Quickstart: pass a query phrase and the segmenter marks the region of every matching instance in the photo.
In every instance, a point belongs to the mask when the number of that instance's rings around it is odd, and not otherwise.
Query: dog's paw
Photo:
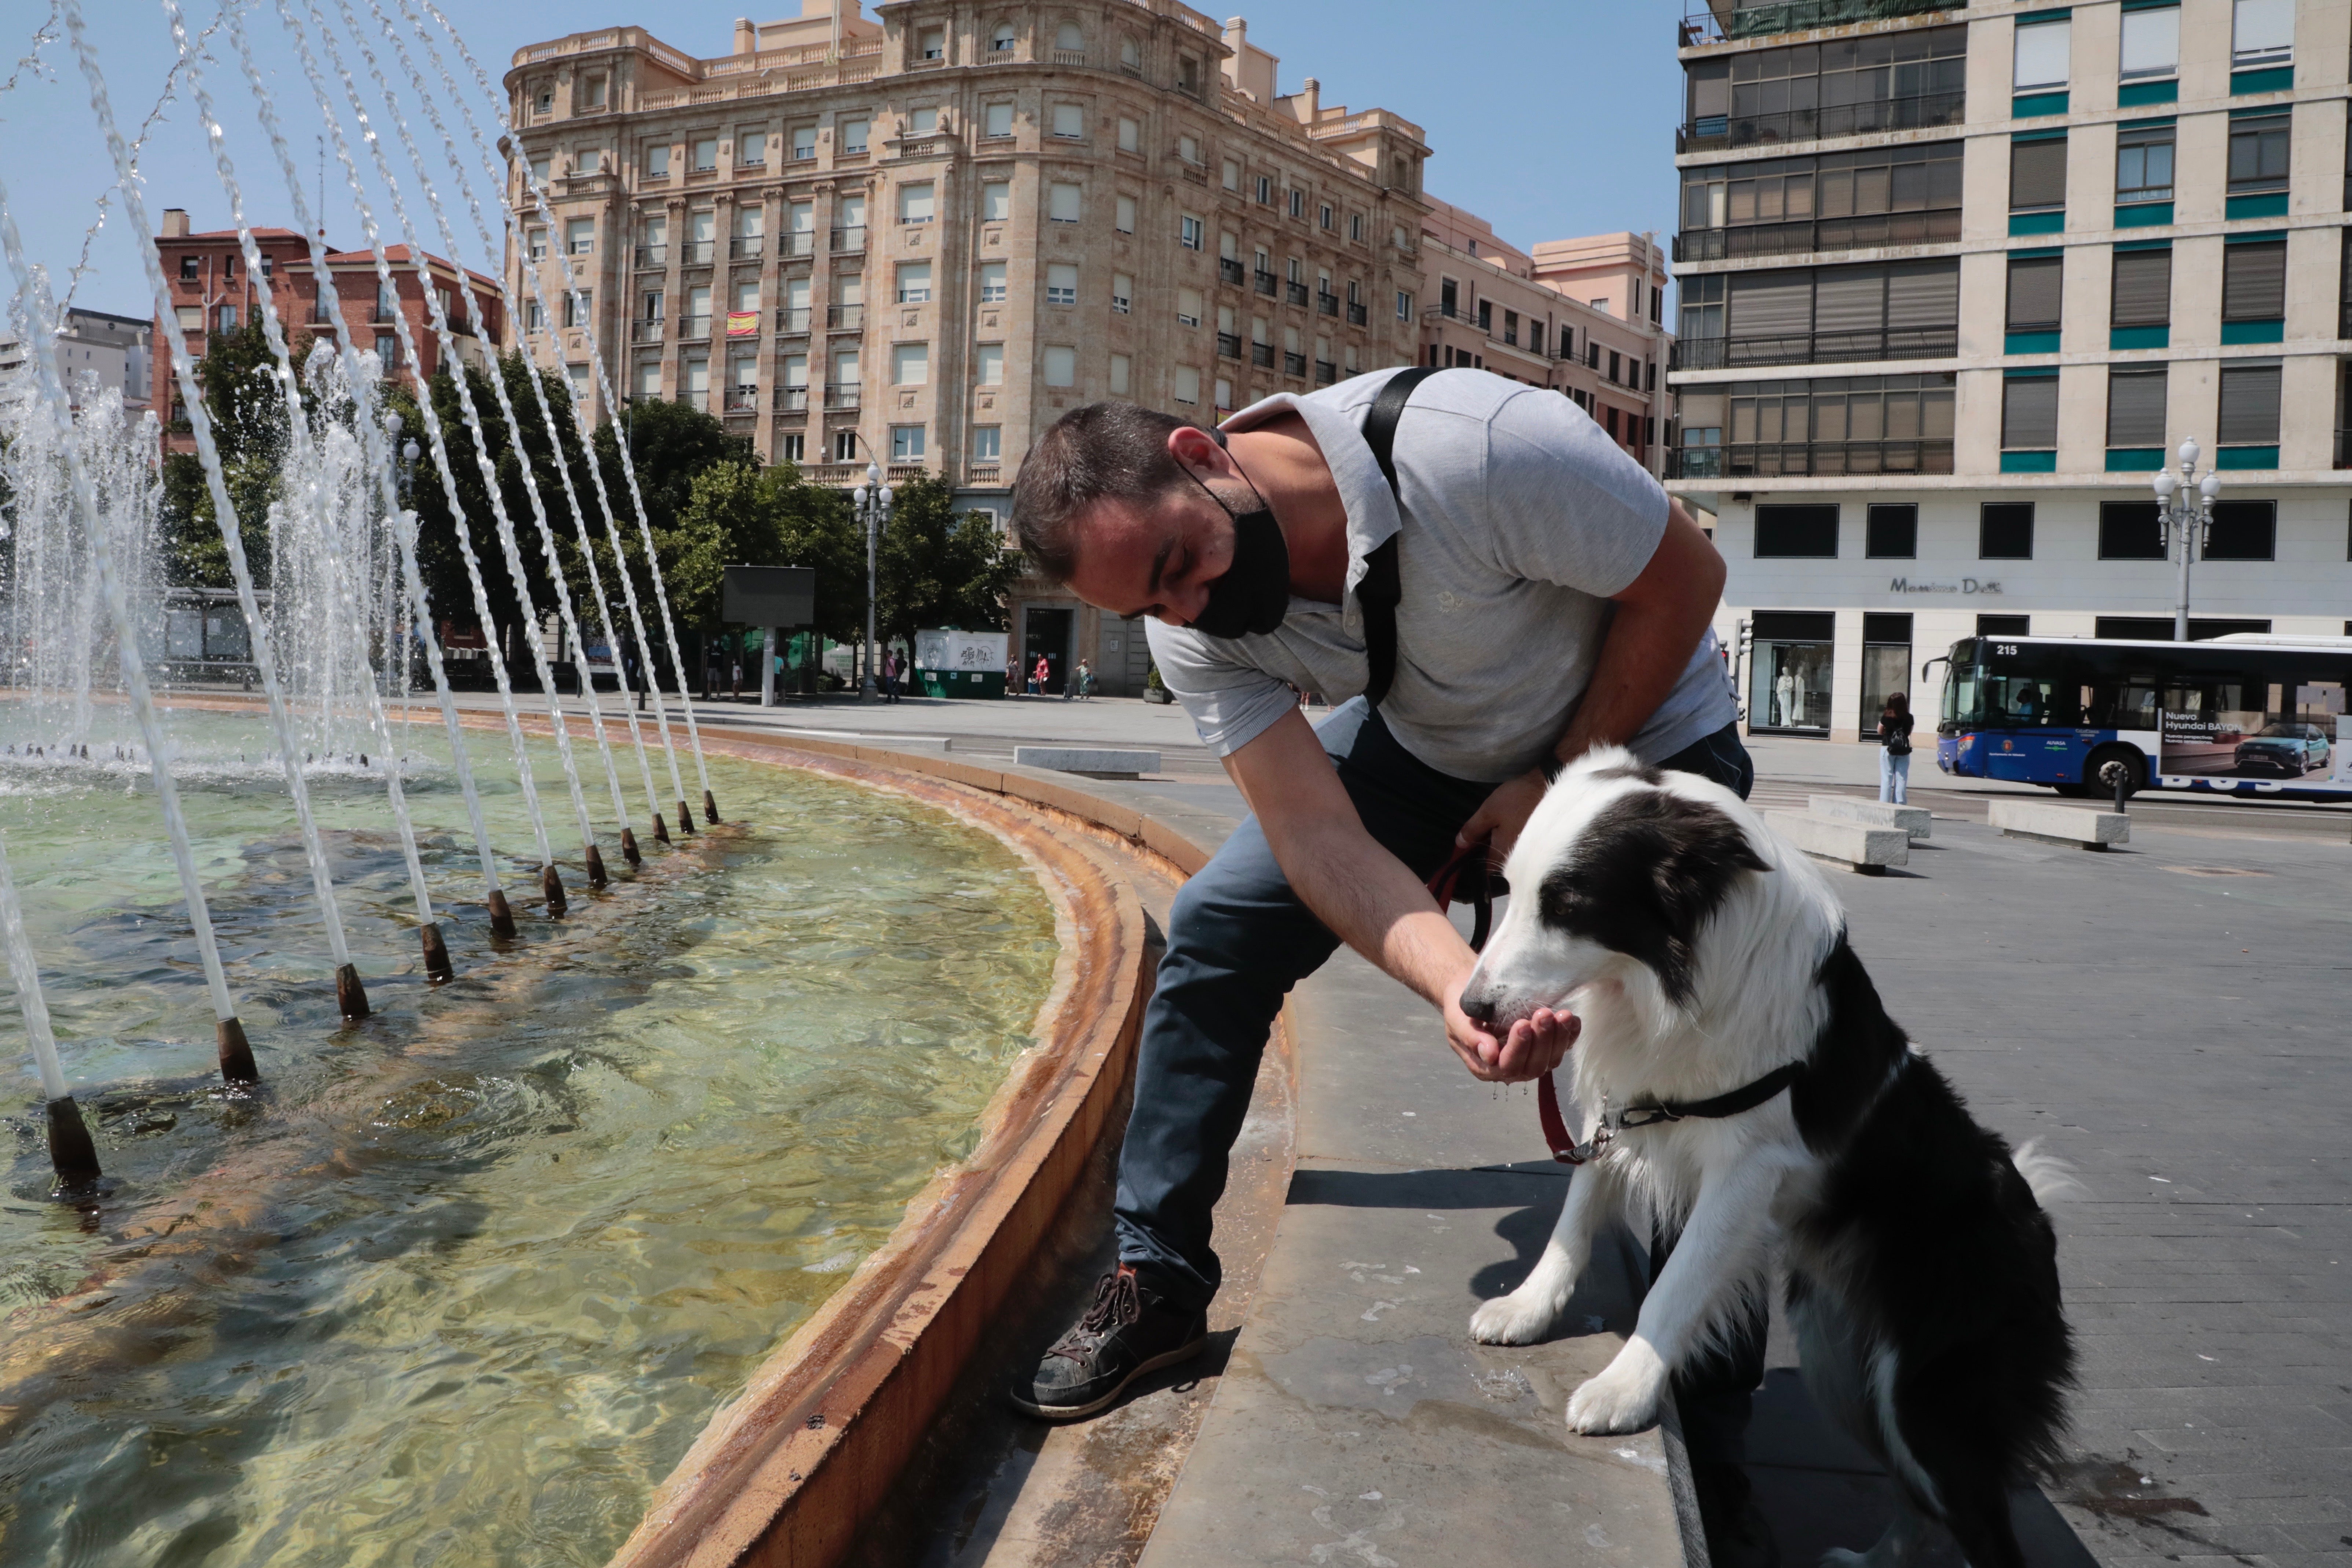
[[[1560,1314],[1558,1300],[1550,1292],[1528,1293],[1524,1289],[1485,1302],[1473,1315],[1470,1325],[1471,1339],[1480,1343],[1521,1345],[1540,1342],[1557,1327]]]
[[[1632,1432],[1654,1424],[1667,1377],[1665,1365],[1654,1349],[1643,1339],[1631,1338],[1606,1369],[1577,1388],[1568,1404],[1567,1421],[1571,1429],[1588,1435]]]

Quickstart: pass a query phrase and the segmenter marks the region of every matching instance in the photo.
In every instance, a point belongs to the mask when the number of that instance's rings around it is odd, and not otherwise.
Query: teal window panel
[[[2064,226],[2064,214],[2061,212],[2012,214],[2010,219],[2009,233],[2012,236],[2022,236],[2061,233]]]
[[[2117,228],[2168,226],[2174,222],[2174,205],[2171,202],[2122,204],[2114,208],[2114,226]]]
[[[2066,247],[2017,247],[2007,250],[2004,255],[2010,259],[2040,258],[2063,256]]]
[[[2006,451],[2001,454],[2000,471],[2004,473],[2053,473],[2055,469],[2055,450],[2024,451]]]
[[[2118,351],[2169,348],[2169,330],[2168,325],[2110,328],[2110,351]]]
[[[2294,67],[2290,65],[2236,72],[2231,77],[2231,91],[2232,96],[2285,90],[2294,86]]]
[[[2179,85],[2177,79],[2121,84],[2118,89],[2117,100],[2120,108],[2179,101]]]
[[[2221,447],[2216,455],[2216,467],[2221,469],[2241,470],[2249,469],[2277,469],[2279,449],[2276,446]]]
[[[2225,344],[2245,344],[2284,342],[2284,321],[2279,320],[2224,321],[2221,325],[2221,342]]]
[[[2067,113],[2070,95],[2064,90],[2052,92],[2017,95],[2012,98],[2012,118],[2021,119]],[[2265,89],[2246,90],[2270,90]]]
[[[2286,216],[2289,209],[2289,192],[2272,192],[2228,197],[2225,217],[2231,220]]]
[[[2232,233],[2225,237],[2225,245],[2253,244],[2277,242],[2284,242],[2288,237],[2287,231],[2282,230]]]
[[[2038,22],[2061,20],[2070,18],[2072,11],[2072,6],[2061,6],[2017,13],[2013,20],[2021,25]]]
[[[2057,353],[2060,347],[2060,332],[2053,331],[2011,331],[2006,334],[2004,353],[2008,354]]]
[[[2140,447],[2137,448],[2108,448],[2106,452],[2105,470],[2109,472],[2150,472],[2161,470],[2165,466],[2165,450],[2161,447]]]

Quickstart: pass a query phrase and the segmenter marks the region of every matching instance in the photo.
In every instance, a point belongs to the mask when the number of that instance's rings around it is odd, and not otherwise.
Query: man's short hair
[[[1097,503],[1109,499],[1144,505],[1185,481],[1185,471],[1167,450],[1169,434],[1192,422],[1124,401],[1104,401],[1076,408],[1057,420],[1029,451],[1020,468],[1013,497],[1013,522],[1022,549],[1036,572],[1055,584],[1066,582],[1076,568],[1076,520]]]

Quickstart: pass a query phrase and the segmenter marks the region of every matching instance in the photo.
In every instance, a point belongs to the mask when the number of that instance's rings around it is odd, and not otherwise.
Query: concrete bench
[[[2100,851],[2129,840],[2128,816],[2115,812],[2101,812],[2031,799],[2000,799],[1990,805],[1989,824],[2009,837],[2027,838]]]
[[[1838,821],[1858,822],[1870,826],[1903,829],[1913,842],[1930,839],[1932,815],[1928,808],[1890,804],[1852,795],[1818,794],[1808,795],[1810,814]]]
[[[1016,746],[1015,762],[1020,765],[1071,773],[1096,778],[1131,779],[1160,770],[1161,753],[1155,750],[1127,750],[1097,748],[1035,746]]]
[[[1769,811],[1764,814],[1767,824],[1791,846],[1813,857],[1843,865],[1860,874],[1881,875],[1887,868],[1907,866],[1910,836],[1901,828],[1875,826],[1790,811]]]

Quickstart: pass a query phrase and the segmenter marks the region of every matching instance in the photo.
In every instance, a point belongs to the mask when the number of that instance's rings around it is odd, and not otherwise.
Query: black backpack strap
[[[1395,676],[1398,645],[1395,616],[1402,595],[1397,534],[1393,534],[1367,555],[1365,574],[1356,587],[1368,657],[1369,677],[1365,694],[1370,704],[1376,709],[1385,699]],[[1402,413],[1417,385],[1437,372],[1434,366],[1413,366],[1400,371],[1382,386],[1369,413],[1361,432],[1397,501],[1401,525],[1403,510],[1393,458],[1393,441]]]

